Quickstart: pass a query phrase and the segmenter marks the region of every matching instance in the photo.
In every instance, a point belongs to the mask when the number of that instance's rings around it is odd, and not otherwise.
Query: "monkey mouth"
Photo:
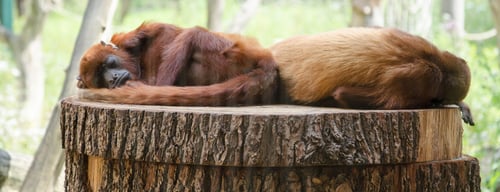
[[[131,79],[130,73],[126,72],[124,73],[114,81],[111,87],[114,88],[115,88],[119,87],[123,85],[130,79]]]

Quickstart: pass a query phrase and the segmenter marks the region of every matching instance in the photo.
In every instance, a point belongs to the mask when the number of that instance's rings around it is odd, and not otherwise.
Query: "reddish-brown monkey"
[[[351,28],[316,35],[295,37],[276,44],[271,49],[279,65],[281,81],[287,95],[292,103],[352,108],[393,109],[412,108],[424,108],[448,104],[460,105],[465,123],[474,124],[469,109],[462,101],[467,94],[470,83],[470,73],[465,61],[445,51],[441,51],[424,39],[393,29]],[[275,74],[274,65],[270,65],[272,58],[252,41],[243,41],[241,36],[212,33],[200,28],[193,28],[179,32],[172,42],[165,42],[160,56],[161,66],[153,69],[159,69],[158,78],[147,76],[153,80],[143,82],[153,85],[209,85],[192,87],[157,87],[134,83],[112,90],[104,89],[91,91],[86,97],[116,103],[187,105],[223,105],[244,103],[249,104],[262,104],[262,100],[254,100],[251,96],[275,93]],[[95,45],[99,48],[91,48],[87,55],[94,60],[109,63],[106,50],[125,61],[138,61],[131,53],[117,51],[110,46]],[[219,49],[227,39],[235,41],[234,46],[229,46],[232,51],[226,52],[227,48]],[[139,53],[147,56],[148,48]],[[231,65],[218,65],[220,60]],[[114,42],[120,47],[124,41]],[[82,67],[91,71],[96,67]],[[83,57],[82,66],[88,65]],[[253,63],[258,63],[255,68],[250,67]],[[91,49],[99,52],[92,54]],[[277,102],[270,99],[268,103]],[[198,42],[206,42],[202,46]],[[200,74],[216,74],[210,76]]]
[[[200,27],[184,29],[169,24],[153,23],[146,23],[131,32],[114,34],[110,44],[103,43],[92,46],[83,56],[80,64],[79,87],[83,89],[82,95],[86,98],[116,103],[144,104],[185,105],[225,105],[248,104],[262,104],[274,102],[275,91],[277,84],[277,66],[269,50],[262,48],[255,39],[234,34],[214,33]]]
[[[422,108],[450,104],[458,104],[462,110],[464,122],[474,124],[469,109],[462,101],[466,96],[470,85],[470,71],[465,61],[446,51],[442,51],[424,39],[395,29],[379,28],[348,28],[330,32],[289,38],[270,47],[279,66],[280,80],[289,97],[292,102],[302,104],[325,105],[347,108],[389,109]]]

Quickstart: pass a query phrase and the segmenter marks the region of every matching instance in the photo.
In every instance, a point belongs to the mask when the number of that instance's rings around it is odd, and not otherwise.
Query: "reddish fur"
[[[262,48],[254,39],[234,34],[213,33],[199,27],[183,29],[168,24],[150,23],[145,23],[132,32],[115,34],[112,38],[112,43],[118,46],[118,50],[113,49],[109,46],[95,45],[89,49],[82,59],[80,66],[81,88],[91,88],[83,91],[83,97],[114,103],[178,105],[224,105],[269,103],[273,101],[277,75],[276,64],[270,52]],[[92,84],[92,80],[105,58],[111,54],[119,57],[121,65],[132,73],[132,80],[128,81],[127,85],[112,90],[95,88],[103,88]],[[186,86],[191,87],[176,87],[167,85]],[[161,85],[161,87],[147,86],[149,85]],[[196,85],[208,85],[214,84],[206,87]]]
[[[276,44],[271,49],[279,67],[282,86],[293,103],[352,108],[392,109],[411,108],[423,108],[447,104],[458,104],[462,110],[464,120],[473,125],[472,117],[466,104],[461,101],[466,97],[470,83],[470,73],[466,62],[448,52],[439,50],[433,45],[420,37],[411,35],[395,29],[350,28],[332,32],[291,38]],[[137,104],[194,105],[221,105],[275,103],[274,99],[268,99],[264,102],[255,96],[270,98],[275,92],[275,79],[276,73],[273,58],[267,50],[261,48],[254,40],[235,35],[209,32],[201,28],[192,28],[173,33],[166,31],[151,34],[158,39],[162,38],[162,33],[174,34],[173,40],[161,41],[161,48],[159,43],[148,45],[146,50],[137,56],[117,53],[124,61],[142,62],[141,67],[157,71],[157,80],[151,72],[146,75],[135,74],[136,78],[150,85],[208,85],[206,86],[182,87],[165,86],[155,87],[131,81],[125,86],[111,90],[106,89],[92,90],[86,93],[85,97],[107,102]],[[112,51],[98,46],[90,49],[87,56],[100,58]],[[121,35],[123,40],[117,41],[115,37],[113,42],[120,47],[142,33],[132,32]],[[96,69],[86,62],[84,57],[81,68],[91,71]]]
[[[290,38],[278,43],[271,47],[274,56],[279,66],[281,81],[292,101],[296,103],[305,104],[325,105],[347,108],[393,109],[410,108],[425,108],[437,105],[452,104],[460,105],[463,110],[466,122],[473,124],[470,113],[462,101],[467,94],[470,84],[470,74],[468,66],[464,60],[445,51],[440,50],[424,39],[395,29],[379,28],[349,28],[331,32]]]

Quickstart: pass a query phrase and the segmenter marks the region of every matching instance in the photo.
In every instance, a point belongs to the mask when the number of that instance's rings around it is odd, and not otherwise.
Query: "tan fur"
[[[313,103],[325,98],[340,97],[345,93],[357,95],[358,89],[360,95],[373,100],[367,108],[404,108],[429,107],[433,100],[439,100],[444,104],[457,104],[465,98],[470,84],[470,74],[469,69],[465,61],[447,52],[440,51],[433,45],[422,38],[408,34],[398,30],[382,28],[348,28],[330,32],[289,38],[272,46],[271,49],[279,67],[280,77],[292,100],[299,103]],[[349,92],[340,90],[348,87]]]

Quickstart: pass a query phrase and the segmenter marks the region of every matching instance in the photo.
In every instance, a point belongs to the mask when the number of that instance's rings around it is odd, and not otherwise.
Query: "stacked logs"
[[[91,102],[69,97],[61,102],[61,123],[63,147],[66,151],[65,187],[67,191],[480,191],[479,165],[477,159],[462,154],[462,125],[459,108],[451,107],[436,109],[400,110],[358,110],[282,105],[238,107],[182,107],[160,106],[122,105]]]

